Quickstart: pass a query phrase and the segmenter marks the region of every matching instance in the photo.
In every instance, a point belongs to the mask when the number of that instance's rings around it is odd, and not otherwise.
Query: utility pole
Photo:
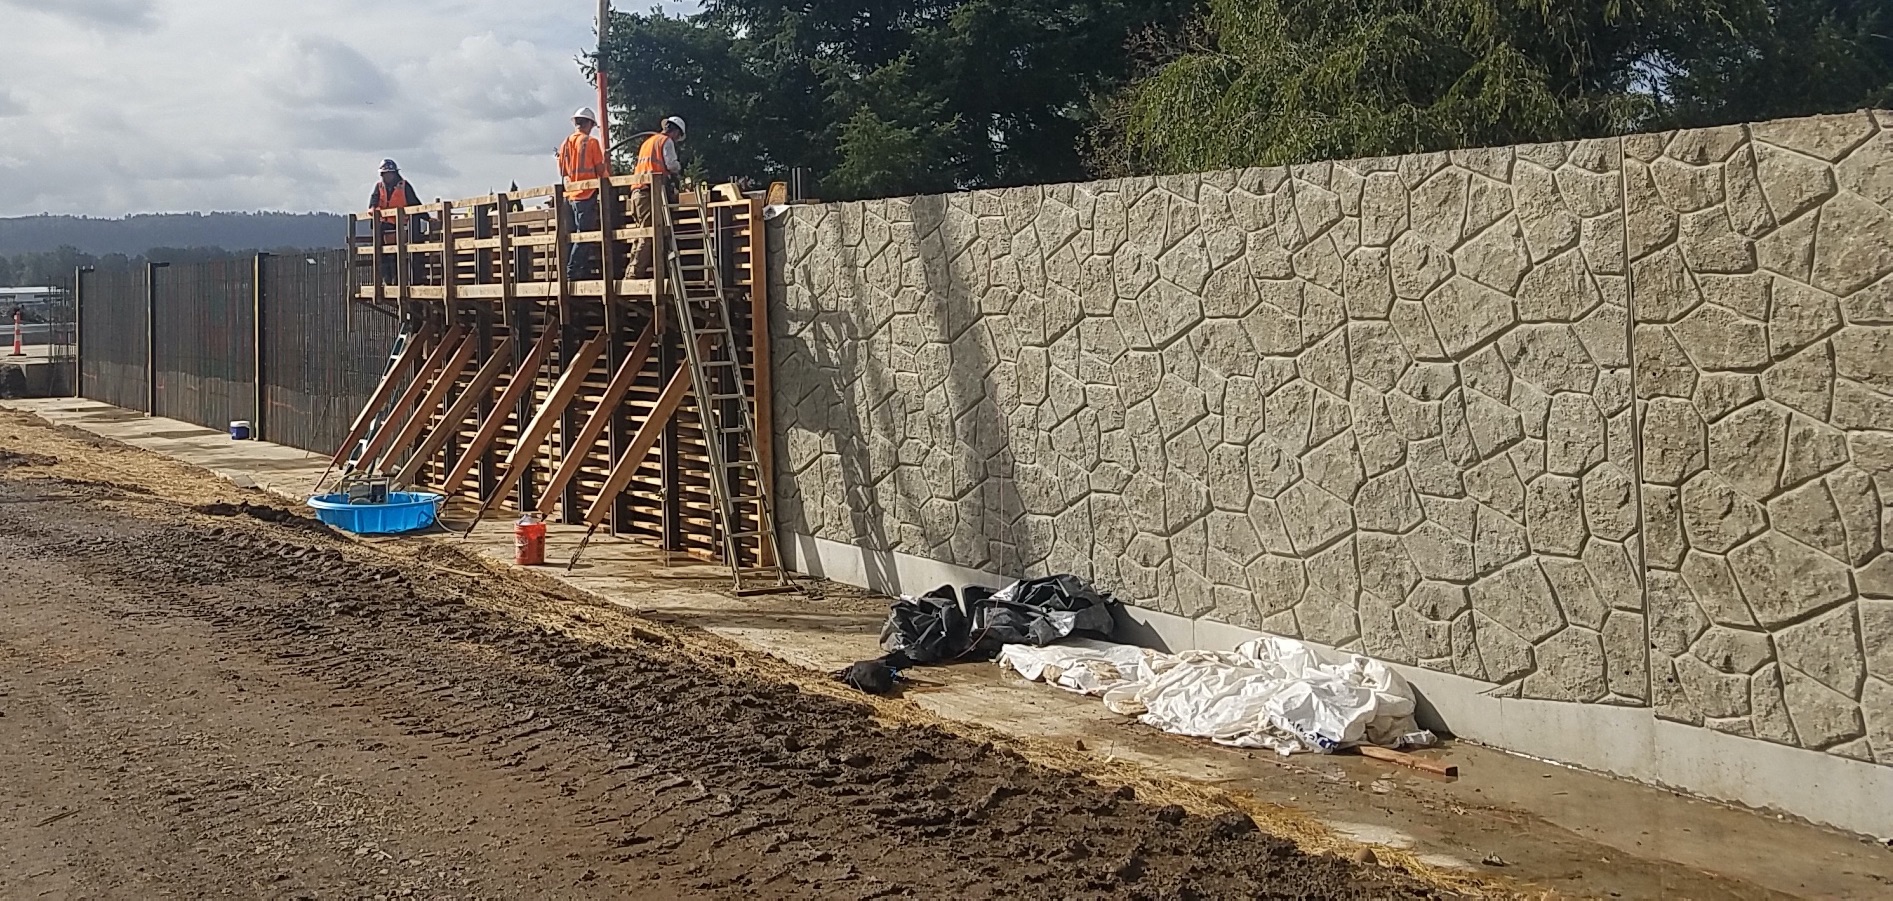
[[[611,163],[610,156],[611,150],[607,80],[605,64],[605,48],[610,12],[610,0],[599,0],[598,7],[597,30],[598,45],[595,60],[598,111],[599,115],[599,134],[606,166],[609,170]]]

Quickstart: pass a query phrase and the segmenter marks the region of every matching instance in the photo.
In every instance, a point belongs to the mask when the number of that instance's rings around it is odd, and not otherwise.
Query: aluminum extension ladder
[[[702,233],[700,249],[680,250],[675,241],[667,242],[668,287],[691,373],[692,387],[700,410],[710,465],[710,481],[725,562],[732,570],[736,595],[761,594],[795,588],[781,562],[772,504],[757,447],[753,409],[737,353],[728,301],[724,292],[717,233],[703,187],[696,192],[698,220]],[[756,539],[767,566],[743,566],[743,541]],[[756,494],[734,495],[732,486],[735,474],[746,474]],[[685,266],[683,255],[701,256],[701,265]],[[754,507],[753,521],[744,522],[744,507]],[[670,218],[669,204],[654,205]]]

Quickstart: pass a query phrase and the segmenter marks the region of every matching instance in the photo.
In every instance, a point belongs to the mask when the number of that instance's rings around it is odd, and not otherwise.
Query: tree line
[[[792,169],[808,169],[823,199],[843,199],[1420,152],[1474,146],[1571,139],[1893,105],[1893,3],[1886,0],[894,0],[706,0],[696,15],[616,14],[602,58],[620,133],[653,126],[664,115],[682,115],[691,123],[685,156],[697,176],[785,179]]]
[[[260,251],[214,247],[154,247],[140,254],[111,253],[95,254],[82,251],[70,244],[48,251],[0,256],[0,286],[13,287],[69,286],[76,271],[83,267],[112,270],[144,266],[148,262],[181,263],[213,262],[253,258]],[[264,252],[291,255],[305,252],[303,248],[284,247]]]

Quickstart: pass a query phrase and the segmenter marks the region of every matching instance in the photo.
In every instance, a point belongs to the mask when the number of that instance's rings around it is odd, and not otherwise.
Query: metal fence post
[[[258,252],[254,262],[253,289],[253,368],[254,374],[252,426],[251,437],[256,440],[264,440],[266,373],[264,342],[265,338],[265,261],[269,254]]]
[[[71,397],[76,398],[82,397],[83,361],[82,303],[83,293],[83,275],[92,267],[78,266],[75,270],[72,292],[73,363],[73,379],[71,387]]]
[[[156,373],[155,358],[155,275],[158,264],[146,261],[146,307],[145,340],[146,362],[145,408],[148,416],[155,416]]]

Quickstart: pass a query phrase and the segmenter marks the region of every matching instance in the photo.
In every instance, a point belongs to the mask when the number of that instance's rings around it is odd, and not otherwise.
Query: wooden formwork
[[[339,466],[359,453],[357,467],[512,513],[534,510],[571,524],[592,521],[616,533],[716,561],[724,556],[708,473],[709,458],[694,394],[678,390],[679,374],[688,372],[669,292],[681,286],[697,299],[721,286],[753,411],[763,473],[748,475],[732,494],[767,496],[772,457],[763,195],[724,186],[687,188],[648,226],[628,222],[634,190],[665,196],[665,186],[642,176],[618,176],[598,190],[601,229],[577,234],[564,214],[568,192],[602,187],[597,180],[351,215],[347,240],[354,260],[348,300],[401,318],[419,341],[398,363],[335,457]],[[636,241],[675,242],[687,285],[669,286],[661,253],[653,278],[624,278]],[[606,260],[603,272],[568,281],[565,263],[583,247]],[[761,542],[751,542],[743,566],[772,564]],[[604,491],[618,467],[622,490]]]

